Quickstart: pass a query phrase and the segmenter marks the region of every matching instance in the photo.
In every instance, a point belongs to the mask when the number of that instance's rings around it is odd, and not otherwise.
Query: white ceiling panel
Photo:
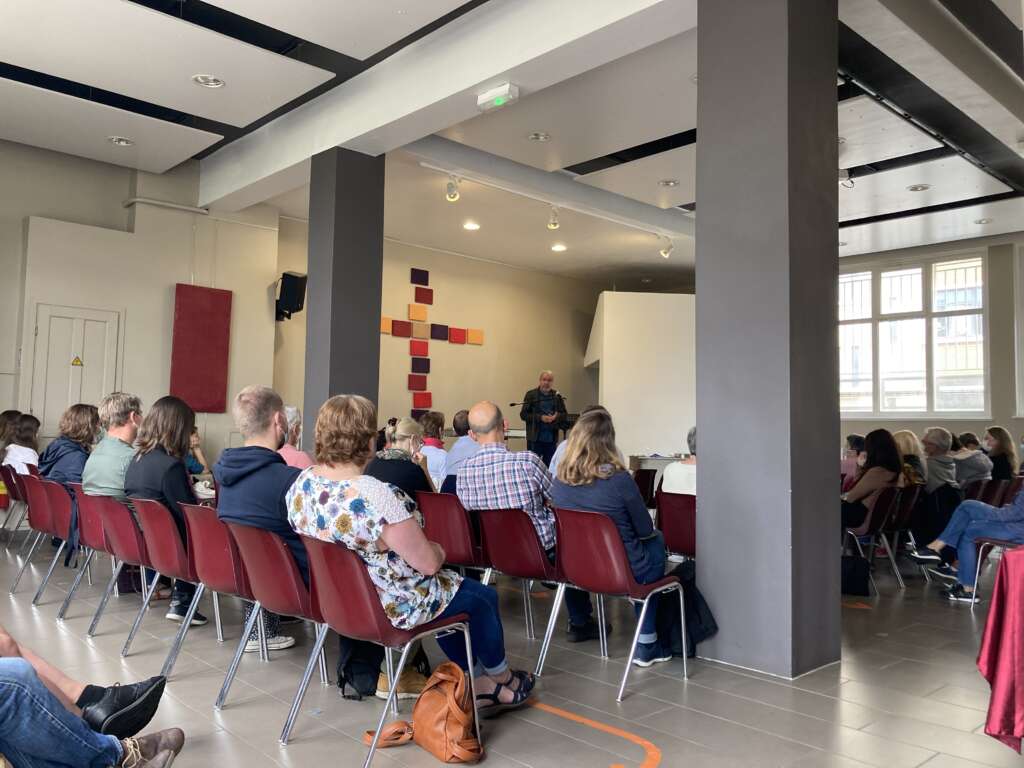
[[[856,178],[854,188],[839,187],[839,204],[840,222],[981,197],[1011,191],[1008,187],[958,156],[945,158]],[[908,186],[927,183],[929,189],[918,192],[908,192]]]
[[[166,171],[220,140],[222,136],[189,127],[156,119],[7,79],[0,79],[0,138],[12,141],[127,167],[158,173]],[[108,140],[109,135],[131,138],[136,143],[129,147],[117,147]]]
[[[697,69],[696,28],[524,97],[517,103],[467,121],[440,132],[446,138],[548,171],[569,166],[695,128],[697,109],[697,84],[691,80]],[[545,142],[529,141],[532,132],[546,132],[550,138]]]
[[[628,197],[664,209],[695,202],[696,144],[691,144],[603,170],[577,177],[577,181]],[[662,186],[660,181],[677,181],[678,185],[674,187]]]
[[[358,59],[366,59],[464,4],[465,0],[287,0],[207,0],[212,4],[261,23]]]
[[[849,168],[898,157],[940,147],[941,143],[865,95],[843,101],[838,104],[838,135],[843,140],[839,145],[839,168]]]
[[[126,0],[5,0],[0,3],[0,59],[7,63],[236,126],[245,126],[331,78],[332,73],[262,49]],[[213,89],[198,86],[190,80],[194,74],[210,74],[225,81],[225,87]]]

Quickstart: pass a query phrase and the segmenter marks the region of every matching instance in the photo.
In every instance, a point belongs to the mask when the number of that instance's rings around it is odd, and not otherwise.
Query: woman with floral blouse
[[[319,411],[315,429],[316,464],[300,473],[287,495],[290,524],[297,533],[342,544],[360,555],[376,588],[386,615],[397,629],[410,630],[434,620],[467,613],[476,658],[471,662],[481,715],[487,717],[524,705],[535,683],[532,674],[510,670],[505,655],[503,633],[495,590],[443,568],[445,553],[439,544],[427,540],[415,502],[401,490],[365,474],[366,465],[373,459],[377,432],[375,407],[368,399],[353,395],[340,395],[330,398]],[[465,670],[471,669],[461,637],[455,634],[437,639],[446,655]]]

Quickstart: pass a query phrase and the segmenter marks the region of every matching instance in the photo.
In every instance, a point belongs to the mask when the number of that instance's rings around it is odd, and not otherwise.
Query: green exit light
[[[497,107],[503,106],[506,102],[506,98],[502,97],[498,97],[494,99],[494,105]]]

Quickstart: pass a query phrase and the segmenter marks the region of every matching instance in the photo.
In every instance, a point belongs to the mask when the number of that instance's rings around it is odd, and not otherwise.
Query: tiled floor
[[[988,688],[973,665],[986,611],[946,604],[918,577],[908,579],[909,589],[900,595],[883,567],[879,580],[883,597],[848,601],[843,610],[843,663],[790,682],[699,661],[692,663],[690,681],[683,683],[681,661],[634,672],[626,701],[617,705],[615,695],[632,623],[624,605],[614,605],[610,660],[600,659],[596,642],[569,646],[557,635],[534,707],[486,723],[485,740],[489,768],[644,766],[751,766],[929,768],[1021,767],[1021,757],[982,733]],[[300,643],[293,649],[275,654],[269,664],[246,654],[226,708],[218,713],[212,707],[239,633],[238,610],[231,599],[224,599],[226,643],[218,644],[212,623],[190,633],[153,727],[182,726],[190,739],[175,766],[360,766],[365,753],[359,736],[374,725],[381,708],[377,699],[351,703],[314,679],[288,748],[277,741],[313,635],[305,627],[292,627]],[[151,610],[127,660],[118,654],[140,600],[134,595],[113,600],[95,639],[84,639],[109,563],[104,559],[96,569],[96,585],[82,589],[63,624],[54,619],[73,572],[59,568],[39,608],[29,603],[45,567],[41,557],[27,573],[17,594],[0,602],[0,622],[20,640],[84,681],[106,683],[144,678],[158,671],[176,627],[162,618],[162,603]],[[525,640],[520,594],[513,584],[500,583],[508,650],[515,665],[532,668],[540,642]],[[439,763],[413,745],[378,753],[375,766],[433,766]],[[0,550],[0,583],[6,589],[15,572],[16,558]],[[551,592],[537,592],[538,627],[547,613]],[[440,653],[432,643],[427,650],[435,661]]]

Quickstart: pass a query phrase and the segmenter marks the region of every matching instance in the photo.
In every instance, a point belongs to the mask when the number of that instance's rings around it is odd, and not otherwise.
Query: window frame
[[[840,411],[842,420],[923,421],[986,420],[991,418],[991,381],[989,311],[989,281],[987,252],[972,249],[934,254],[926,257],[906,256],[902,258],[845,263],[846,259],[841,259],[839,275],[867,272],[871,274],[871,312],[869,317],[845,320],[837,320],[837,356],[838,352],[838,327],[845,325],[870,323],[872,342],[872,409],[863,411]],[[982,317],[983,349],[984,407],[978,411],[936,411],[934,407],[935,390],[934,373],[934,319],[943,317],[976,315],[980,313]],[[884,411],[880,409],[879,323],[890,320],[925,319],[925,353],[926,407],[925,411]],[[982,274],[982,308],[976,309],[934,311],[933,268],[935,264],[980,258]],[[881,314],[881,279],[882,273],[916,267],[922,268],[922,311]],[[1024,291],[1024,260],[1018,265],[1017,284]],[[1024,404],[1024,387],[1018,387],[1018,411]],[[1024,331],[1023,324],[1017,333]]]

